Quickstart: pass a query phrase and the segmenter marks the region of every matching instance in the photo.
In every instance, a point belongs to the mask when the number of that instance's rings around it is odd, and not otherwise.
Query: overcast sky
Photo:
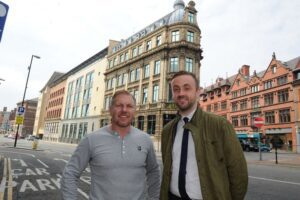
[[[42,59],[34,59],[32,65],[26,96],[27,99],[38,97],[39,93],[54,71],[67,72],[107,46],[109,39],[119,40],[125,39],[144,28],[148,25],[173,11],[174,0],[111,0],[107,1],[97,0],[0,0],[10,6],[0,46],[0,77],[6,81],[0,81],[0,111],[5,106],[12,110],[22,99],[31,55],[38,55]],[[219,77],[224,77],[236,74],[239,68],[244,64],[250,65],[251,72],[264,70],[268,65],[275,51],[278,60],[287,61],[300,56],[300,0],[195,0],[198,17],[198,23],[202,33],[201,46],[204,58],[201,62],[200,79],[201,86],[208,86]],[[186,6],[188,1],[184,0]]]

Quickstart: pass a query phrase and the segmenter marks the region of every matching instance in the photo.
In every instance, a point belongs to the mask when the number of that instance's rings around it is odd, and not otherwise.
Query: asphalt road
[[[13,140],[0,137],[0,192],[0,199],[7,199],[38,200],[42,199],[57,200],[61,199],[60,192],[60,178],[65,165],[74,150],[75,145],[68,145],[52,143],[41,141],[37,150],[31,150],[31,142],[23,140],[18,140],[17,148],[13,148]],[[244,153],[248,162],[249,180],[249,186],[245,200],[287,200],[298,200],[300,196],[300,165],[296,164],[290,165],[276,165],[272,162],[262,162],[258,161],[259,158],[258,153]],[[79,195],[79,199],[88,199],[89,188],[91,181],[89,167],[83,173],[80,179],[78,191]],[[272,160],[274,157],[274,153],[263,153],[263,160]],[[279,154],[279,164],[281,159],[293,158],[294,154]],[[161,157],[158,155],[159,161],[161,165]]]

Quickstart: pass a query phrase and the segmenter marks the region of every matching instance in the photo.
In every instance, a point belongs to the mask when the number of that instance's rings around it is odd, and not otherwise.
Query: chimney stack
[[[248,65],[243,65],[240,71],[241,71],[241,74],[245,76],[249,77],[250,73],[249,75],[250,66]]]

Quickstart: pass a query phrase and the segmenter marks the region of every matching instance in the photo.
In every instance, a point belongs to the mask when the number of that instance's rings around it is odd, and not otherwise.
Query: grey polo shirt
[[[133,127],[130,128],[130,132],[122,139],[117,133],[113,133],[109,126],[106,126],[93,133],[87,135],[79,144],[65,168],[61,182],[61,187],[63,199],[73,200],[77,199],[77,185],[82,171],[87,167],[88,162],[91,169],[91,181],[90,200],[142,200],[146,199],[145,194],[145,190],[146,184],[148,189],[148,195],[150,199],[159,199],[160,185],[160,172],[151,138],[145,133]]]

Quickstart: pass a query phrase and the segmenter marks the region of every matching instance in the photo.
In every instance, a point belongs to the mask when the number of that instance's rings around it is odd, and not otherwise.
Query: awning
[[[282,134],[291,133],[292,132],[292,128],[279,128],[277,129],[266,129],[266,134]]]
[[[240,139],[247,139],[248,138],[248,134],[246,133],[236,133],[237,137]]]

